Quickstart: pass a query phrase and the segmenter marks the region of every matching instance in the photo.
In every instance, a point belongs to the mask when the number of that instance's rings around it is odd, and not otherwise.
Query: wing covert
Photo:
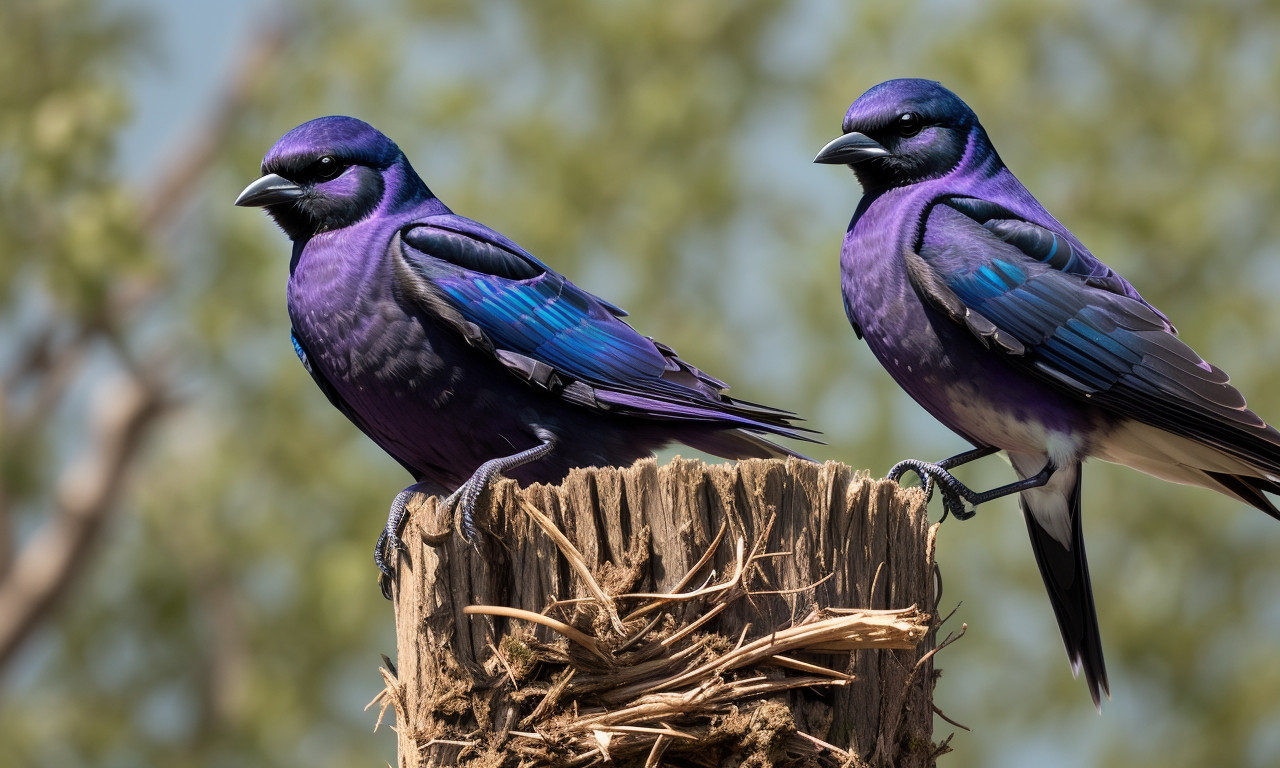
[[[485,350],[522,380],[584,407],[631,413],[647,417],[721,421],[797,436],[789,427],[790,413],[731,399],[721,393],[727,386],[679,358],[672,349],[636,332],[621,319],[625,312],[578,287],[495,232],[475,222],[455,216],[431,217],[404,228],[390,246],[400,292],[428,313],[454,326],[472,345]]]
[[[999,206],[970,198],[947,198],[931,207],[916,253],[906,254],[907,269],[914,287],[931,304],[968,329],[988,347],[1006,354],[1010,362],[1105,408],[1173,432],[1208,442],[1237,455],[1276,454],[1280,436],[1249,409],[1222,369],[1207,363],[1179,339],[1165,316],[1143,300],[1129,284],[1066,236],[1019,218]]]

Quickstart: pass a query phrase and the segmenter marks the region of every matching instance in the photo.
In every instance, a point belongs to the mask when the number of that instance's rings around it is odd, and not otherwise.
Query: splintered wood
[[[627,469],[575,470],[561,486],[520,488],[505,480],[482,502],[478,523],[485,532],[475,547],[460,539],[431,499],[412,510],[395,598],[399,663],[383,672],[386,688],[376,702],[394,709],[402,768],[429,766],[929,766],[946,749],[932,742],[934,578],[931,537],[921,493],[853,472],[845,465],[773,460],[714,466],[678,459],[664,467],[646,459]]]

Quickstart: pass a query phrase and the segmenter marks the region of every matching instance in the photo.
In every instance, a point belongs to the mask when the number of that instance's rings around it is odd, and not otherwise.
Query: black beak
[[[243,190],[234,202],[235,206],[250,207],[261,207],[294,201],[304,194],[302,188],[290,181],[276,174],[266,174],[249,185]]]
[[[888,156],[890,152],[883,146],[866,135],[858,132],[849,132],[825,145],[814,159],[813,163],[832,164],[843,164],[852,165],[876,157]]]

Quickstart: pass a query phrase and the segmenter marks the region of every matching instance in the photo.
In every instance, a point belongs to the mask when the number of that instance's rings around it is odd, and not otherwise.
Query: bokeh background
[[[1184,340],[1228,371],[1261,414],[1280,420],[1280,11],[1277,1],[935,0],[853,3],[836,0],[457,2],[166,3],[159,0],[16,0],[0,4],[0,613],[0,766],[343,766],[394,763],[394,737],[362,707],[380,688],[379,653],[393,653],[392,611],[376,590],[371,548],[389,501],[408,478],[330,408],[292,355],[284,302],[289,245],[260,212],[230,206],[270,145],[291,126],[324,113],[357,114],[396,139],[434,190],[457,211],[497,227],[582,286],[632,310],[632,323],[733,384],[736,395],[801,411],[830,441],[811,453],[881,473],[902,457],[941,458],[966,447],[900,394],[849,330],[839,303],[836,261],[841,237],[860,192],[846,170],[809,164],[858,93],[890,76],[939,78],[975,107],[1008,165],[1057,216],[1179,323]],[[937,738],[956,732],[945,766],[1277,766],[1280,753],[1280,524],[1220,495],[1164,484],[1123,468],[1091,463],[1086,474],[1085,525],[1114,696],[1099,716],[1069,671],[1014,500],[989,504],[971,523],[943,525],[939,546],[947,606],[969,633],[938,657],[937,705],[972,732],[937,721]],[[1009,480],[1008,467],[994,461],[966,473],[977,486]]]

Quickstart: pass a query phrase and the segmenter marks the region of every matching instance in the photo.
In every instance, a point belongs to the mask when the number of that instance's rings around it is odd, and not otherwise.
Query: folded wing
[[[1179,338],[1166,317],[1146,302],[1127,282],[1091,255],[1069,235],[1034,224],[995,204],[969,197],[945,197],[929,210],[917,250],[906,257],[913,284],[926,300],[966,327],[990,348],[1004,354],[1011,363],[1109,411],[1209,445],[1272,475],[1262,490],[1280,490],[1273,478],[1280,475],[1280,434],[1247,408],[1245,400],[1223,371],[1203,360]]]
[[[391,245],[398,289],[428,315],[438,317],[458,330],[470,344],[489,353],[524,381],[583,407],[647,418],[718,423],[804,439],[803,430],[791,426],[792,413],[729,398],[724,392],[726,385],[679,358],[672,349],[638,333],[622,320],[626,312],[577,287],[506,238],[476,222],[454,215],[433,216],[402,229]]]

